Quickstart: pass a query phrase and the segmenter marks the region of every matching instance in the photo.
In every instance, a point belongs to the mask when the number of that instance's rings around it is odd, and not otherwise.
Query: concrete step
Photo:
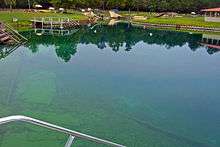
[[[2,38],[8,35],[5,33],[0,33],[0,38]]]
[[[2,42],[5,42],[11,39],[10,38],[9,36],[4,36],[6,37],[0,38],[1,43]]]

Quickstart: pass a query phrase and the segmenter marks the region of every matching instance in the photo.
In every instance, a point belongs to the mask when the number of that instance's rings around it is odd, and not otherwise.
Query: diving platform
[[[76,28],[80,26],[79,22],[74,20],[67,17],[43,17],[41,18],[35,18],[31,20],[32,24],[34,28],[49,29],[63,29],[72,28]]]

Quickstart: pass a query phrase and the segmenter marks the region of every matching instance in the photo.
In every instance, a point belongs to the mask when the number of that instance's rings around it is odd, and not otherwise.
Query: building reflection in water
[[[204,46],[209,49],[207,50],[209,54],[214,54],[216,52],[220,51],[220,35],[207,34],[203,34],[201,44],[202,45]]]

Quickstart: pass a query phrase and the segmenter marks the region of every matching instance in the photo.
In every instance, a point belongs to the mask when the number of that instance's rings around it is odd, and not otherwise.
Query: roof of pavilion
[[[200,43],[201,45],[212,48],[219,49],[220,51],[220,46],[219,45],[215,45],[204,43]]]
[[[220,12],[220,7],[218,8],[203,9],[200,11],[204,12]]]

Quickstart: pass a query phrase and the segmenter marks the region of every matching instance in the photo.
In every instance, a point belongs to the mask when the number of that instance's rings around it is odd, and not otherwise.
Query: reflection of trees
[[[34,53],[38,51],[39,49],[39,45],[48,46],[53,45],[55,46],[55,50],[58,57],[62,58],[65,62],[67,62],[72,58],[70,57],[76,53],[77,45],[79,42],[79,37],[78,35],[74,35],[70,37],[68,36],[38,36],[33,34],[35,33],[31,32],[32,33],[32,36],[29,41],[27,45],[30,50]],[[31,33],[29,32],[27,32],[23,34],[26,35],[26,33]]]
[[[212,48],[208,47],[210,48],[207,48],[207,52],[211,55],[219,51],[220,51],[219,49]]]
[[[50,36],[37,36],[32,34],[33,37],[31,37],[28,45],[29,49],[33,52],[38,52],[40,44],[45,46],[54,45],[57,56],[61,58],[67,63],[71,58],[77,51],[77,44],[81,43],[82,44],[95,44],[98,48],[103,49],[107,47],[107,44],[114,51],[116,52],[125,47],[125,51],[130,51],[134,45],[141,41],[142,41],[148,44],[153,44],[162,45],[169,49],[173,47],[178,46],[188,45],[191,50],[194,51],[201,46],[198,42],[200,42],[203,36],[199,34],[191,34],[182,32],[154,30],[154,29],[145,30],[141,28],[128,26],[128,24],[119,24],[115,26],[103,26],[99,25],[93,28],[93,29],[86,27],[81,28],[78,32],[70,36],[56,36],[58,37]],[[217,50],[211,50],[213,51],[208,50],[208,53],[213,53]],[[28,32],[24,33],[27,34]]]
[[[133,27],[128,27],[128,24],[119,24],[116,26],[104,26],[98,27],[92,30],[85,30],[83,37],[81,39],[81,43],[86,43],[86,44],[90,43],[95,44],[100,48],[100,44],[102,45],[107,44],[111,47],[113,51],[117,51],[124,45],[125,45],[125,49],[126,51],[130,51],[134,45],[141,41],[142,41],[148,44],[152,44],[163,45],[168,49],[177,46],[182,46],[188,43],[188,45],[192,50],[196,50],[200,45],[198,43],[201,39],[202,36],[199,34],[192,34],[181,32],[170,31],[152,30],[154,29],[149,30],[145,30],[141,28]],[[101,46],[102,49],[104,47],[102,46]]]
[[[68,37],[66,37],[63,39],[58,42],[57,41],[55,45],[56,47],[56,52],[57,56],[61,58],[66,62],[68,62],[71,58],[71,56],[75,54],[77,51],[76,52],[77,46],[78,41]]]

